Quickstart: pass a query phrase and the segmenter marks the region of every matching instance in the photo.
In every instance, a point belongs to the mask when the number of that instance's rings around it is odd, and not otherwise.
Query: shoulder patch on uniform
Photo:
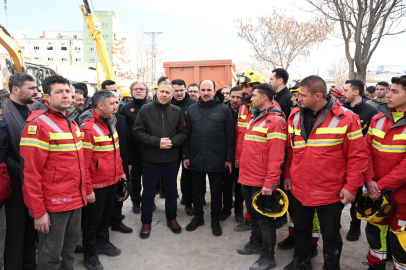
[[[28,135],[36,135],[37,133],[37,129],[38,127],[34,125],[29,125],[28,128],[28,132],[27,130]]]
[[[84,137],[84,132],[81,132],[81,138],[83,141]]]

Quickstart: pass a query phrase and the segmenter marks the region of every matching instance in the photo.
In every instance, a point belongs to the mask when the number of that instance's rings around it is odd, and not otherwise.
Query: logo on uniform
[[[287,128],[285,124],[282,124],[280,127],[282,131],[285,131]]]
[[[84,132],[81,132],[81,138],[83,141],[84,137]]]
[[[28,135],[36,135],[37,131],[37,126],[31,125],[29,125],[28,128]]]
[[[132,108],[130,110],[131,112],[135,112],[133,111],[136,109]]]
[[[361,126],[361,124],[359,119],[357,119],[357,123],[360,128]]]

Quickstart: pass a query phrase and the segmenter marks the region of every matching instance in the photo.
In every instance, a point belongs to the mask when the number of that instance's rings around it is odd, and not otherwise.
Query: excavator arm
[[[0,44],[7,50],[11,57],[14,63],[15,69],[17,73],[24,72],[28,71],[27,70],[24,59],[22,51],[20,47],[17,42],[1,24],[0,27]]]

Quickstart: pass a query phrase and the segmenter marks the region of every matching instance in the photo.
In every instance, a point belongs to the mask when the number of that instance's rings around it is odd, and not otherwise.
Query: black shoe
[[[196,230],[197,227],[200,226],[204,225],[204,219],[201,217],[197,217],[195,216],[190,223],[186,226],[186,230],[188,231],[192,231]]]
[[[24,270],[37,270],[37,265],[35,262],[31,267],[28,268],[24,268]],[[3,266],[1,260],[0,263],[0,267],[4,267]],[[0,268],[1,269],[3,268]]]
[[[222,234],[222,230],[220,224],[220,222],[218,221],[212,221],[211,225],[212,229],[212,234],[215,236],[221,236]]]
[[[97,243],[97,251],[98,255],[104,254],[108,256],[115,257],[120,255],[121,254],[121,250],[113,245],[112,243],[108,242],[104,243]]]
[[[307,262],[299,262],[295,257],[287,266],[282,269],[285,270],[313,270],[313,267],[311,261]]]
[[[249,270],[266,270],[271,269],[276,267],[276,262],[273,254],[263,251],[260,256],[255,263],[250,266]]]
[[[85,267],[89,270],[103,270],[103,266],[101,264],[97,255],[94,255],[88,258],[84,258],[84,259],[83,263]]]
[[[318,254],[318,252],[317,245],[311,245],[311,258],[313,258],[317,256]]]
[[[204,200],[203,205],[206,205],[207,204],[206,200]]]
[[[221,212],[221,215],[220,219],[221,221],[225,221],[231,214],[231,210],[230,210],[223,208]]]
[[[192,205],[193,204],[186,204],[185,207],[186,214],[189,216],[193,216],[194,214],[194,209]]]
[[[237,248],[237,253],[241,255],[247,255],[256,254],[260,255],[262,251],[262,248],[260,243],[253,243],[249,242],[243,246]]]
[[[278,248],[282,250],[287,250],[295,247],[295,240],[294,236],[288,235],[288,237],[278,243],[277,244]]]
[[[132,209],[133,213],[138,214],[141,212],[140,206],[140,202],[133,202],[133,206]]]
[[[77,245],[75,249],[74,253],[83,253],[83,247],[79,245]]]
[[[180,202],[181,205],[185,205],[185,201],[183,197]]]
[[[244,220],[244,222],[233,227],[233,230],[237,232],[241,232],[245,231],[252,230],[251,223],[249,220]]]
[[[370,265],[367,263],[365,263],[363,262],[364,265],[369,265],[369,266],[368,270],[385,270],[385,268],[386,264],[382,264]]]
[[[181,227],[176,220],[175,218],[175,220],[167,221],[167,226],[171,229],[173,233],[178,234],[182,233],[181,232]]]
[[[244,217],[243,212],[235,212],[235,220],[237,223],[241,223],[244,222]]]
[[[361,234],[361,230],[358,228],[354,228],[350,227],[350,229],[347,234],[346,239],[349,241],[358,241]]]
[[[156,210],[156,205],[154,201],[152,208],[152,211],[155,212]]]
[[[143,224],[142,228],[140,232],[140,237],[143,239],[149,238],[151,229],[151,224]]]
[[[132,233],[133,231],[133,229],[127,226],[122,223],[120,225],[116,226],[111,226],[111,230],[114,231],[118,231],[122,233]]]
[[[282,228],[286,223],[287,225],[287,216],[285,215],[281,217],[277,217],[275,220],[275,228],[278,229]]]
[[[161,198],[165,198],[166,196],[165,191],[161,190],[159,194],[160,199]]]

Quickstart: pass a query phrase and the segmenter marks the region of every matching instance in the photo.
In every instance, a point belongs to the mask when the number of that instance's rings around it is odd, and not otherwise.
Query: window
[[[39,57],[38,57],[33,58],[39,60]]]
[[[76,51],[80,51],[80,47],[75,47],[75,49]]]
[[[95,59],[93,58],[89,58],[89,63],[94,63],[95,61]]]
[[[102,27],[108,27],[108,23],[102,23]]]
[[[77,39],[77,35],[73,35],[73,39]]]
[[[75,62],[81,62],[81,58],[75,58]]]
[[[67,58],[62,58],[61,60],[65,62],[67,62]]]
[[[121,37],[121,41],[126,41],[126,37]]]
[[[53,47],[48,46],[47,49],[48,50],[53,50]]]
[[[53,58],[48,58],[48,61],[53,61]]]
[[[103,35],[103,38],[108,39],[108,35]]]
[[[94,48],[93,47],[89,47],[89,51],[94,51]]]
[[[67,47],[61,47],[61,50],[67,50]]]
[[[39,46],[34,46],[34,50],[39,50]]]
[[[61,43],[61,46],[64,46],[65,44],[66,43]]]
[[[48,43],[48,45],[52,45],[52,43]]]
[[[21,49],[24,50],[25,50],[25,46],[21,46]]]

